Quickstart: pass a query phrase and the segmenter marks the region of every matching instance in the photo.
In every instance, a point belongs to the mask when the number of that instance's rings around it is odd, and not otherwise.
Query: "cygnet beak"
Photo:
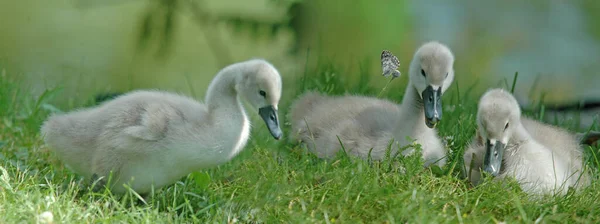
[[[439,86],[437,90],[434,90],[432,86],[428,86],[422,93],[422,96],[424,105],[425,121],[426,125],[430,128],[434,128],[441,119],[442,117],[441,88]]]
[[[503,158],[503,154],[505,150],[506,145],[501,142],[497,141],[490,141],[489,138],[486,142],[486,151],[484,159],[484,165],[483,167],[485,172],[489,173],[493,176],[497,176],[500,172],[501,167]]]
[[[264,121],[272,136],[277,140],[279,140],[282,136],[282,132],[280,128],[278,118],[277,111],[274,106],[270,105],[271,106],[267,106],[259,108],[259,114]]]

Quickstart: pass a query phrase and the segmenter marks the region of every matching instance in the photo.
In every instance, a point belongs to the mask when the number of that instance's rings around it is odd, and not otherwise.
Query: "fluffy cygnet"
[[[414,56],[409,69],[409,84],[405,91],[404,99],[400,105],[387,100],[363,96],[340,96],[336,97],[326,96],[313,92],[309,92],[299,97],[292,106],[290,116],[293,134],[299,141],[304,142],[311,151],[321,158],[330,158],[341,149],[340,140],[347,153],[364,158],[370,156],[377,160],[384,158],[385,152],[393,139],[392,154],[396,153],[400,147],[411,144],[413,139],[422,146],[422,151],[426,166],[433,163],[441,166],[445,164],[446,150],[433,127],[442,119],[442,106],[441,99],[442,95],[451,84],[454,77],[453,65],[454,61],[454,56],[448,47],[438,42],[433,41],[426,43],[419,47]],[[384,66],[384,72],[400,75],[392,65],[390,70]],[[406,155],[413,152],[412,148],[401,152]]]
[[[122,184],[129,183],[131,188],[141,194],[150,192],[152,185],[157,189],[174,182],[193,171],[216,166],[230,160],[242,150],[248,140],[251,126],[240,99],[246,99],[259,113],[273,137],[278,140],[282,135],[277,114],[277,109],[282,89],[281,79],[278,72],[271,64],[264,60],[255,59],[229,65],[219,72],[209,86],[204,104],[186,96],[160,91],[134,91],[117,97],[98,106],[58,115],[51,116],[42,126],[41,132],[46,142],[62,161],[75,171],[92,180],[102,178],[103,184],[112,171],[110,186],[113,192],[122,194],[126,189]]]
[[[482,170],[500,179],[508,177],[515,178],[520,184],[523,190],[530,193],[539,194],[555,193],[562,194],[566,192],[569,187],[578,187],[588,185],[590,176],[583,170],[582,150],[576,137],[564,130],[521,116],[521,111],[515,98],[507,91],[500,89],[492,89],[485,93],[480,99],[477,116],[477,122],[478,128],[477,135],[464,154],[466,173],[470,181],[479,185]]]

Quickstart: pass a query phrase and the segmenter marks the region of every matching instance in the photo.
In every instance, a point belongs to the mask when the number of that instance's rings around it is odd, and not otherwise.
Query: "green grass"
[[[444,119],[439,127],[440,136],[447,136],[450,152],[448,165],[439,170],[423,169],[421,160],[418,156],[390,159],[379,162],[369,162],[342,155],[327,162],[307,153],[303,148],[284,139],[278,142],[270,138],[263,124],[254,116],[253,134],[245,150],[230,162],[215,168],[197,172],[168,187],[155,191],[145,205],[132,193],[115,197],[108,191],[93,193],[80,183],[79,177],[67,169],[51,155],[39,136],[39,126],[49,113],[60,110],[50,104],[52,99],[60,98],[60,91],[50,90],[40,97],[33,97],[6,76],[1,75],[0,87],[0,223],[36,222],[40,214],[51,211],[56,223],[124,222],[129,223],[225,223],[239,222],[284,223],[476,223],[516,222],[555,223],[600,223],[600,185],[596,181],[588,188],[562,196],[533,199],[522,192],[513,180],[504,183],[489,181],[475,188],[459,176],[463,149],[475,132],[474,120],[479,93],[472,92],[474,86],[462,86],[456,82],[444,96]],[[367,73],[368,69],[345,73],[328,64],[306,72],[295,80],[285,80],[286,94],[281,104],[281,118],[286,113],[292,99],[306,89],[316,89],[332,95],[356,93],[375,96],[382,90],[367,83],[383,77]],[[408,78],[404,75],[388,86],[383,96],[399,103]],[[597,154],[597,149],[588,148],[588,164],[594,171],[594,180],[598,179],[598,161],[593,154]]]

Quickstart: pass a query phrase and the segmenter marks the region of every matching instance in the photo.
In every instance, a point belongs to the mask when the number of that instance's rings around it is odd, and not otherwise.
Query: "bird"
[[[320,158],[333,158],[343,146],[346,153],[363,158],[370,158],[376,160],[383,159],[390,144],[392,143],[391,153],[396,154],[399,148],[408,145],[412,145],[414,141],[421,145],[425,167],[434,164],[442,167],[446,162],[446,150],[436,131],[435,127],[442,118],[442,104],[441,97],[451,84],[454,78],[454,55],[447,46],[437,41],[431,41],[423,44],[418,48],[412,59],[409,70],[409,82],[401,105],[389,100],[357,95],[333,96],[326,96],[314,91],[309,91],[298,97],[292,104],[289,115],[292,128],[291,140],[303,143],[313,153]],[[384,75],[395,74],[400,75],[396,70],[398,64],[397,59],[387,63],[382,62]],[[383,51],[381,60],[390,60],[390,52]],[[414,146],[400,153],[407,155],[414,152]],[[394,66],[384,66],[390,64]]]
[[[514,96],[506,90],[497,88],[486,91],[480,99],[476,118],[477,128],[476,135],[465,151],[463,158],[467,177],[474,186],[482,182],[482,172],[487,173],[499,180],[510,178],[516,179],[523,191],[536,195],[553,194],[565,194],[570,186],[577,188],[589,184],[589,174],[584,170],[583,157],[583,150],[577,137],[571,133],[558,127],[547,124],[522,116],[520,107]]]
[[[220,165],[231,160],[245,147],[250,134],[250,122],[242,102],[246,101],[255,109],[264,121],[273,138],[279,140],[282,136],[277,112],[282,90],[281,76],[276,68],[265,59],[251,59],[229,65],[221,69],[212,80],[207,90],[204,103],[199,102],[190,97],[160,90],[137,90],[117,96],[96,106],[77,110],[69,113],[52,115],[41,125],[41,134],[45,142],[66,165],[98,186],[110,188],[111,192],[119,194],[127,191],[125,184],[139,194],[147,194],[153,189],[157,189],[173,183],[191,172]]]

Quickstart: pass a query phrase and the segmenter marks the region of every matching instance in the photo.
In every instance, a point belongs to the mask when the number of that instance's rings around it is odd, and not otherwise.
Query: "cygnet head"
[[[276,139],[280,139],[282,136],[282,132],[280,128],[277,111],[282,89],[282,83],[280,75],[276,68],[267,61],[258,59],[246,61],[242,69],[242,73],[235,86],[237,93],[248,101],[253,107],[257,108],[261,117],[264,121],[272,136]]]
[[[486,92],[480,99],[477,116],[477,123],[480,135],[485,142],[486,151],[484,159],[484,171],[496,176],[500,173],[504,151],[512,135],[520,123],[521,112],[517,101],[510,93],[502,89],[493,89]]]
[[[442,107],[441,96],[446,91],[453,81],[454,75],[453,65],[454,63],[454,56],[448,47],[436,41],[432,41],[424,44],[417,50],[414,56],[409,69],[409,77],[412,84],[416,89],[423,102],[426,126],[433,129],[442,117]]]

